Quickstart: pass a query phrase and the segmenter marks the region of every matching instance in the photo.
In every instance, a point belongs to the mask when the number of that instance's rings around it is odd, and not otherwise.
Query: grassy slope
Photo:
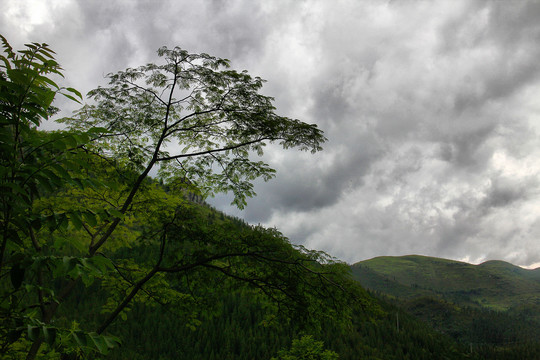
[[[498,310],[504,310],[528,304],[540,304],[540,269],[528,270],[500,261],[491,261],[478,265],[473,265],[461,262],[430,257],[413,255],[398,257],[379,257],[357,263],[352,266],[353,275],[363,286],[369,289],[402,298],[413,298],[421,296],[431,296],[442,297],[462,305],[477,306]]]

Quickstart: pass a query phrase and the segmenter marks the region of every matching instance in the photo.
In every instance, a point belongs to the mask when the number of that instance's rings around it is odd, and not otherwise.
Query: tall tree
[[[264,80],[249,75],[246,71],[240,72],[229,69],[229,61],[204,54],[191,54],[177,47],[172,50],[162,46],[157,53],[164,60],[162,65],[151,64],[109,75],[109,86],[96,89],[88,93],[97,103],[81,108],[75,117],[64,120],[74,129],[85,129],[89,126],[105,127],[109,132],[98,140],[103,154],[126,160],[130,167],[139,170],[140,174],[120,211],[125,211],[142,182],[154,167],[159,167],[161,177],[167,181],[183,181],[192,184],[206,196],[217,192],[230,191],[234,193],[234,204],[243,208],[246,197],[254,195],[251,181],[259,177],[267,180],[274,176],[274,170],[265,163],[249,159],[250,153],[263,154],[263,147],[269,142],[278,142],[285,148],[295,147],[314,152],[321,150],[321,145],[325,140],[321,130],[315,125],[277,115],[274,111],[273,98],[259,94]],[[103,240],[94,245],[93,251],[98,250]]]
[[[61,88],[52,80],[52,76],[62,76],[61,68],[54,58],[54,53],[47,44],[30,43],[21,51],[14,51],[5,38],[0,36],[4,52],[0,57],[0,162],[0,200],[1,208],[0,231],[1,236],[0,253],[0,341],[1,353],[15,358],[13,351],[20,353],[21,349],[28,352],[28,358],[35,357],[43,341],[52,344],[57,340],[58,328],[50,325],[58,306],[69,291],[55,293],[50,283],[57,278],[72,278],[74,268],[90,270],[93,260],[78,258],[63,258],[43,236],[45,227],[51,232],[64,230],[72,223],[80,223],[81,214],[55,213],[37,213],[34,208],[39,199],[63,189],[69,184],[83,188],[91,184],[89,180],[78,176],[87,164],[85,153],[80,151],[83,145],[99,134],[99,128],[80,131],[46,133],[36,130],[41,123],[57,110],[51,104],[58,93],[76,101],[82,98],[79,92],[70,88]],[[101,348],[106,350],[108,337],[93,337]]]
[[[91,91],[92,104],[83,106],[72,118],[62,120],[70,126],[68,131],[45,133],[36,129],[51,112],[51,103],[57,93],[80,97],[76,90],[59,88],[47,75],[61,73],[47,44],[31,44],[17,54],[3,37],[4,51],[1,78],[2,173],[2,239],[0,265],[1,345],[6,354],[28,346],[27,359],[34,359],[40,350],[78,354],[90,351],[104,353],[119,340],[102,334],[117,317],[124,317],[131,303],[137,300],[171,304],[181,310],[211,288],[193,288],[193,278],[205,285],[205,279],[216,279],[217,274],[250,286],[274,301],[278,310],[282,305],[308,317],[313,314],[330,315],[323,308],[339,310],[352,293],[346,267],[322,253],[294,247],[277,231],[255,227],[235,227],[224,221],[216,221],[209,212],[183,200],[187,193],[205,196],[224,191],[233,191],[235,205],[243,207],[247,197],[254,195],[252,181],[259,177],[269,180],[275,171],[264,162],[251,160],[250,153],[262,154],[264,144],[278,141],[284,148],[297,147],[303,150],[318,151],[325,139],[318,127],[275,114],[271,98],[258,93],[264,80],[228,68],[230,62],[204,54],[191,54],[179,48],[158,50],[162,65],[151,64],[109,75],[109,86]],[[103,314],[93,323],[81,323],[84,319],[62,311],[61,306],[73,291],[84,285],[106,295]],[[129,247],[144,252],[144,256],[135,261],[121,250]],[[162,186],[148,177],[153,169],[157,170]]]

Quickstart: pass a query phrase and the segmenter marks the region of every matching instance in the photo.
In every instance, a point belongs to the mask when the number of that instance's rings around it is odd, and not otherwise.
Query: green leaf
[[[47,226],[51,232],[52,231],[57,227],[57,217],[55,213],[44,218],[44,222],[48,225]]]
[[[64,267],[66,270],[66,272],[69,272],[75,268],[78,263],[79,265],[79,259],[77,258],[66,256],[64,256],[63,259],[63,263]]]
[[[75,236],[71,236],[67,242],[72,246],[76,248],[79,252],[84,253],[88,248],[88,244],[84,241],[84,237]]]
[[[58,228],[62,230],[67,230],[67,229],[69,225],[69,220],[66,214],[64,213],[60,214],[59,214],[57,222]]]
[[[81,213],[83,217],[90,225],[91,226],[96,226],[97,224],[97,220],[95,214],[89,211],[85,211]]]
[[[107,354],[109,349],[108,345],[103,336],[99,335],[96,333],[90,333],[89,336],[98,350],[101,354]]]
[[[124,219],[125,215],[126,214],[124,214],[118,210],[113,208],[109,208],[111,209],[106,209],[106,210],[109,214],[114,216],[115,217],[122,219]]]
[[[48,177],[49,181],[53,184],[57,186],[62,186],[64,183],[60,177],[55,173],[52,171],[48,169],[42,169],[41,173],[45,174],[43,175]]]
[[[91,260],[96,267],[103,273],[108,269],[113,268],[113,265],[111,260],[103,256],[95,256],[91,258]]]
[[[92,270],[90,271],[95,274],[100,274],[101,272],[101,270],[97,267],[94,264],[92,260],[92,259],[85,258],[81,258],[80,261],[82,266],[88,270]]]
[[[75,331],[71,332],[71,335],[76,342],[80,347],[86,347],[87,345],[87,339],[86,334],[81,331]]]
[[[110,133],[110,132],[107,128],[103,127],[92,127],[86,132],[91,135],[89,136],[93,136],[100,135],[106,133]]]
[[[79,230],[82,226],[82,221],[80,217],[81,216],[79,212],[73,212],[70,217],[70,219],[75,229]]]
[[[40,185],[44,187],[46,191],[51,192],[55,191],[54,190],[53,186],[52,186],[49,178],[40,174],[35,174],[34,177],[38,181]]]
[[[75,148],[79,145],[77,140],[75,136],[70,134],[68,134],[68,135],[64,137],[65,142],[67,143],[70,148]]]
[[[55,139],[52,145],[55,149],[61,150],[65,150],[67,148],[67,144],[62,140],[64,139]]]
[[[64,93],[62,93],[62,95],[69,99],[74,101],[78,103],[82,103],[79,100],[72,96],[68,94]]]
[[[59,175],[65,179],[71,179],[71,178],[70,174],[66,171],[62,165],[56,164],[51,164],[51,166]],[[64,144],[65,146],[65,143]]]
[[[81,99],[82,101],[82,94],[77,90],[73,88],[70,87],[65,89],[70,92],[71,92]]]
[[[39,51],[41,53],[45,55],[51,60],[48,61],[50,61],[55,58],[54,57],[55,52],[47,47],[41,47]]]
[[[107,344],[108,347],[112,349],[113,348],[121,344],[121,342],[119,338],[114,336],[110,336],[103,336],[104,339]]]
[[[90,136],[86,133],[82,133],[80,134],[75,134],[73,135],[76,139],[79,144],[86,144],[90,140]]]

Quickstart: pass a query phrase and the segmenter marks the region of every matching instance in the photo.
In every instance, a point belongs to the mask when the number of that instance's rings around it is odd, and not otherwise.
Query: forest
[[[159,62],[108,75],[108,85],[91,91],[85,101],[77,89],[61,87],[62,70],[48,44],[30,43],[18,51],[1,35],[3,52],[0,56],[1,237],[0,254],[0,359],[12,359],[440,359],[487,358],[497,351],[510,360],[512,353],[496,347],[472,350],[467,344],[420,321],[390,301],[370,294],[353,279],[350,266],[322,252],[294,245],[276,229],[250,225],[209,207],[203,199],[221,192],[232,193],[234,205],[242,208],[254,194],[253,180],[270,180],[275,174],[274,168],[252,156],[262,155],[266,144],[274,143],[288,149],[318,152],[326,140],[318,126],[275,114],[273,99],[259,92],[265,80],[231,69],[229,61],[204,54],[192,54],[180,48],[158,50]],[[53,101],[60,96],[82,105],[71,117],[57,119],[64,129],[47,132],[40,127],[60,114]],[[538,354],[538,345],[524,347],[515,356]]]

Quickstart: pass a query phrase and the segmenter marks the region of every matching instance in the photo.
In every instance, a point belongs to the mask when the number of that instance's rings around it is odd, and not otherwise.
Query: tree
[[[78,176],[88,163],[85,153],[80,151],[83,145],[100,132],[99,128],[80,131],[46,133],[36,130],[41,123],[57,110],[51,104],[58,93],[76,101],[82,97],[75,89],[59,87],[50,76],[62,76],[60,65],[54,60],[54,52],[45,44],[32,43],[26,45],[26,49],[18,52],[14,51],[5,38],[0,36],[4,51],[0,58],[0,133],[1,165],[0,170],[1,208],[0,231],[1,235],[0,256],[0,341],[1,353],[13,359],[21,351],[28,351],[28,358],[35,357],[43,341],[53,345],[61,337],[58,327],[50,325],[58,306],[69,292],[55,293],[50,283],[54,280],[65,277],[72,278],[75,271],[94,271],[94,260],[61,256],[42,236],[47,227],[51,232],[67,228],[72,223],[77,223],[81,214],[51,213],[47,216],[34,210],[34,206],[41,197],[55,193],[69,184],[83,188],[92,185],[91,181]],[[86,334],[90,340],[103,350],[112,345],[113,339],[92,334]],[[83,341],[78,331],[66,329],[61,340],[65,343],[78,340]],[[54,273],[54,278],[46,277]]]
[[[246,71],[240,72],[229,69],[229,61],[204,54],[191,54],[177,47],[171,50],[163,46],[157,53],[165,62],[161,65],[151,64],[109,75],[109,87],[95,89],[88,94],[98,103],[84,106],[73,118],[63,120],[74,129],[85,129],[89,126],[103,127],[110,131],[97,140],[102,154],[121,159],[140,173],[120,211],[124,212],[141,184],[155,166],[159,166],[160,176],[166,182],[180,181],[191,184],[205,196],[220,192],[234,192],[234,204],[243,208],[246,197],[254,195],[251,181],[259,177],[268,180],[274,176],[274,170],[261,161],[254,161],[249,158],[250,151],[262,156],[265,143],[278,142],[285,148],[296,147],[314,152],[321,150],[321,144],[326,140],[317,126],[276,115],[272,98],[258,93],[265,81],[257,77],[253,78]],[[96,250],[102,245],[100,240],[92,250]]]
[[[0,76],[1,135],[2,159],[1,177],[2,200],[0,276],[0,345],[6,356],[17,358],[27,349],[26,359],[34,359],[40,351],[74,357],[93,351],[104,354],[120,340],[103,333],[119,317],[125,317],[133,301],[151,301],[180,310],[196,326],[197,314],[186,310],[212,292],[206,285],[222,276],[252,288],[273,301],[276,312],[285,308],[309,318],[312,314],[332,315],[320,309],[341,310],[354,293],[346,266],[322,253],[294,247],[277,230],[245,226],[234,226],[229,222],[215,219],[212,212],[185,200],[186,194],[210,195],[222,191],[233,191],[236,206],[244,207],[246,197],[253,196],[252,180],[259,177],[269,180],[275,171],[263,162],[250,160],[250,152],[262,154],[265,143],[278,141],[284,148],[297,147],[303,150],[319,151],[325,139],[317,126],[275,115],[271,98],[258,93],[264,80],[228,69],[228,61],[203,54],[190,54],[179,48],[161,48],[157,54],[165,60],[162,65],[151,64],[109,75],[109,86],[92,91],[93,104],[83,106],[72,118],[63,120],[69,127],[68,131],[40,132],[37,127],[55,110],[51,105],[58,92],[74,100],[81,97],[77,90],[60,88],[48,75],[61,75],[61,70],[47,44],[28,44],[23,52],[15,52],[2,36],[4,48]],[[86,287],[104,296],[103,315],[92,321],[65,310],[71,294]],[[161,184],[148,176],[156,167]],[[140,253],[136,259],[126,249]]]
[[[336,360],[339,358],[338,354],[330,350],[324,350],[324,342],[315,340],[311,335],[306,335],[301,338],[293,340],[290,350],[281,350],[279,353],[277,358],[272,358],[272,360]]]

